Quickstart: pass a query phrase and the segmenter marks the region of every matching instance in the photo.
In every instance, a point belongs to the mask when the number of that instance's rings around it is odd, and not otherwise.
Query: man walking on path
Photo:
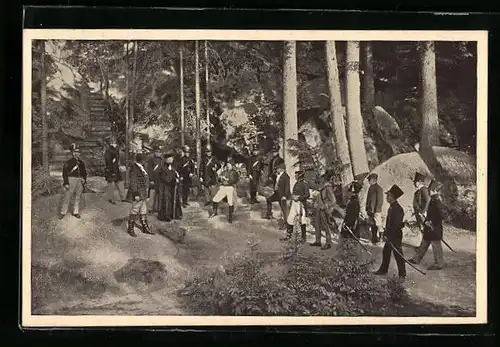
[[[416,221],[418,226],[421,231],[423,231],[423,225],[425,218],[425,216],[430,199],[428,189],[424,185],[425,180],[425,176],[417,172],[414,178],[414,185],[416,189],[413,199],[413,209]]]
[[[147,200],[149,184],[149,178],[146,170],[143,165],[143,157],[141,153],[136,154],[135,162],[131,165],[130,172],[130,181],[129,190],[131,191],[132,207],[129,214],[128,227],[128,234],[134,237],[138,236],[134,233],[134,227],[138,219],[139,220],[142,228],[142,232],[147,234],[154,235],[148,223],[147,218],[148,209]]]
[[[287,217],[289,213],[288,202],[291,198],[290,187],[290,178],[285,170],[285,164],[283,160],[280,160],[276,165],[276,174],[273,181],[274,193],[266,199],[267,210],[264,219],[272,219],[272,202],[279,202],[283,218],[283,222],[279,229],[286,229],[290,230],[291,226],[286,222]]]
[[[405,260],[403,259],[402,242],[402,230],[404,217],[404,213],[403,209],[396,199],[400,198],[404,193],[397,185],[393,185],[389,191],[386,194],[387,201],[390,205],[387,213],[386,224],[384,232],[385,244],[384,243],[382,263],[379,268],[374,274],[383,275],[387,274],[391,257],[391,253],[393,254],[397,264],[399,279],[404,280],[406,276],[406,269]]]
[[[159,182],[159,173],[161,168],[162,160],[162,151],[163,147],[160,145],[155,145],[153,148],[154,152],[153,156],[150,157],[147,164],[147,170],[150,181],[149,186],[149,212],[153,213],[158,211],[158,197],[157,193]]]
[[[247,162],[247,166],[246,168],[249,179],[250,200],[250,204],[258,203],[258,200],[256,198],[258,192],[260,180],[262,174],[263,166],[262,161],[259,156],[259,152],[258,148],[254,148],[252,155]]]
[[[181,178],[182,182],[181,186],[182,192],[182,206],[187,208],[188,204],[188,199],[190,190],[192,183],[192,179],[194,175],[196,170],[196,166],[193,160],[190,156],[190,148],[187,146],[183,146],[181,154],[181,157],[179,161],[179,171]]]
[[[71,198],[74,196],[73,209],[73,216],[79,219],[81,218],[79,208],[80,200],[84,190],[84,185],[86,184],[87,174],[84,162],[80,160],[80,149],[73,143],[71,147],[72,156],[63,166],[63,183],[64,187],[62,204],[59,216],[60,220],[67,214]]]
[[[168,153],[164,154],[164,161],[160,169],[158,191],[157,193],[158,197],[158,220],[169,222],[173,220],[178,220],[182,219],[182,212],[179,186],[180,182],[180,176],[175,167],[174,160],[174,153]]]
[[[200,170],[200,180],[204,188],[205,202],[205,206],[212,204],[212,199],[215,194],[214,191],[218,181],[217,172],[221,166],[218,160],[213,156],[212,151],[212,147],[209,145],[207,145],[205,155]]]
[[[372,237],[372,243],[375,244],[379,242],[379,235],[378,231],[381,226],[382,222],[381,214],[382,210],[383,198],[383,191],[382,187],[378,183],[378,175],[375,173],[371,173],[367,178],[370,184],[367,194],[366,205],[366,212],[368,217],[368,221]]]
[[[443,217],[443,206],[439,192],[443,185],[439,181],[432,180],[429,186],[430,195],[430,201],[428,205],[426,219],[423,224],[423,230],[422,241],[416,253],[413,258],[408,261],[414,264],[419,264],[422,259],[425,255],[431,243],[434,256],[434,264],[427,269],[432,270],[437,270],[442,269],[444,265],[442,244],[443,234],[443,223],[442,225]]]
[[[291,230],[293,233],[293,228],[295,225],[295,218],[300,217],[299,223],[301,228],[301,241],[304,242],[306,241],[306,232],[307,200],[310,196],[309,187],[305,181],[305,171],[300,170],[295,172],[296,182],[292,190],[292,200],[287,220],[288,225],[292,225]],[[292,238],[292,233],[288,230],[286,239]]]
[[[117,189],[120,197],[120,201],[125,201],[125,192],[123,179],[120,171],[119,164],[119,151],[117,147],[117,142],[115,138],[110,138],[109,146],[105,152],[105,177],[108,184],[108,201],[112,204],[116,204],[114,190]]]
[[[342,215],[343,212],[337,202],[333,186],[331,181],[333,180],[335,175],[333,170],[327,170],[321,177],[323,184],[314,202],[315,212],[315,242],[309,245],[317,247],[321,247],[321,232],[325,230],[326,236],[326,242],[322,249],[325,250],[332,247],[332,233],[338,229],[337,224],[333,216],[333,212],[336,211]]]
[[[212,200],[212,211],[209,217],[217,216],[218,212],[218,204],[226,197],[229,206],[228,221],[231,224],[233,220],[234,205],[236,194],[235,187],[238,182],[239,178],[237,171],[233,168],[234,164],[233,159],[228,159],[226,165],[221,174],[221,184],[218,191],[215,195]]]
[[[349,184],[348,189],[350,196],[348,202],[346,206],[345,216],[342,225],[340,234],[343,239],[347,239],[354,238],[353,234],[359,239],[360,235],[357,226],[358,220],[359,218],[360,206],[358,194],[362,187],[362,185],[358,181],[354,181]]]

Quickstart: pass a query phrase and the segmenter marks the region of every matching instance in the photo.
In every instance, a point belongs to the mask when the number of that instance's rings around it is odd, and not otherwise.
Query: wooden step
[[[110,132],[111,130],[111,126],[109,125],[91,125],[90,128],[91,132]]]
[[[108,120],[104,120],[98,119],[100,120],[92,119],[90,123],[91,126],[111,126],[111,122]]]

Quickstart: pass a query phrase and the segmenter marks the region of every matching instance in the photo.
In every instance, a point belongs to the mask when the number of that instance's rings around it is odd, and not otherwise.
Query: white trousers
[[[294,225],[295,218],[300,214],[302,215],[301,222],[302,226],[303,225],[307,224],[307,219],[306,212],[302,203],[297,201],[292,200],[289,213],[288,215],[287,222],[290,225]]]
[[[227,186],[221,185],[212,200],[213,202],[218,203],[227,197],[228,204],[229,206],[233,206],[236,199],[236,191],[234,187],[232,186]]]

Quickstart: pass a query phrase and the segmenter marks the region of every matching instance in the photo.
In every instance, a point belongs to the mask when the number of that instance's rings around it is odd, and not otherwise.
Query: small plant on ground
[[[45,172],[42,167],[36,167],[32,172],[32,198],[36,199],[43,196],[48,196],[56,194],[61,192],[62,186],[62,180],[59,178],[53,177],[49,174]]]

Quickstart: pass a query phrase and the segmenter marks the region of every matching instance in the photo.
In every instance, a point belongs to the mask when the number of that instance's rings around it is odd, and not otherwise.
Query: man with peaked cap
[[[315,213],[315,242],[310,244],[310,246],[321,247],[321,239],[322,231],[325,231],[326,235],[326,242],[322,249],[325,250],[332,248],[332,234],[339,228],[333,216],[334,210],[341,215],[344,214],[337,202],[333,181],[335,180],[335,174],[334,170],[326,170],[321,176],[322,185],[314,201]]]
[[[250,204],[258,203],[258,200],[256,198],[263,169],[263,164],[261,159],[259,156],[259,151],[257,147],[254,146],[252,156],[248,159],[246,169],[249,179],[250,200]]]
[[[267,178],[268,182],[272,182],[275,180],[276,174],[277,165],[282,162],[283,162],[283,160],[280,156],[279,151],[279,145],[275,144],[274,143],[272,150],[272,156],[269,162],[268,172],[268,176]]]
[[[381,214],[384,195],[382,187],[378,183],[378,175],[375,173],[370,173],[367,178],[370,184],[367,194],[366,205],[366,211],[372,237],[372,243],[375,244],[379,241],[378,231],[381,226],[382,222]]]
[[[161,168],[162,162],[162,154],[163,146],[158,144],[153,146],[154,153],[148,160],[147,166],[147,170],[149,177],[150,181],[149,186],[149,190],[148,194],[150,203],[149,208],[150,212],[158,212],[158,201],[156,191],[157,193],[159,182],[159,173]]]
[[[229,206],[228,221],[231,224],[233,220],[234,204],[236,196],[236,192],[235,187],[239,180],[239,176],[237,172],[234,168],[235,161],[231,158],[228,158],[227,162],[221,173],[220,178],[221,184],[217,192],[212,200],[212,211],[210,214],[210,218],[218,214],[218,206],[221,201],[226,198]]]
[[[305,171],[300,170],[295,172],[295,176],[296,182],[293,187],[292,192],[292,200],[287,220],[287,224],[292,226],[292,231],[295,224],[295,219],[298,215],[300,218],[299,222],[301,229],[301,241],[304,242],[306,241],[306,225],[307,207],[306,209],[307,200],[310,196],[309,187],[305,181]],[[287,237],[290,238],[292,234],[288,233]]]
[[[158,180],[159,184],[158,197],[158,220],[169,222],[173,220],[180,220],[182,217],[182,211],[179,187],[180,181],[180,176],[175,167],[174,162],[174,158],[175,154],[172,152],[168,152],[163,155],[164,160],[162,163],[159,173]]]
[[[384,234],[384,238],[386,238],[383,250],[383,257],[382,262],[379,268],[374,274],[383,275],[387,274],[391,257],[391,253],[393,254],[397,264],[399,279],[404,280],[406,276],[406,271],[405,260],[403,259],[402,242],[402,232],[404,216],[404,210],[398,202],[397,199],[401,197],[404,193],[397,185],[393,185],[390,190],[386,192],[386,197],[387,201],[390,205],[388,209]]]
[[[212,148],[210,144],[205,147],[205,155],[202,161],[200,169],[200,180],[204,187],[205,199],[205,206],[212,204],[212,199],[216,191],[214,191],[218,181],[217,172],[220,169],[221,165],[217,159],[212,154]]]
[[[87,174],[86,168],[84,162],[80,158],[80,149],[76,144],[72,144],[71,149],[72,157],[64,163],[62,175],[63,177],[63,184],[64,188],[61,209],[59,215],[59,219],[62,219],[67,214],[71,198],[74,196],[73,211],[73,216],[79,219],[81,218],[79,210],[80,200],[84,190],[84,185],[86,184]]]
[[[430,197],[430,201],[428,205],[426,220],[424,221],[422,239],[420,246],[418,248],[417,253],[409,261],[414,264],[418,264],[425,255],[431,243],[434,256],[434,264],[427,269],[432,270],[437,270],[442,269],[444,264],[442,247],[443,231],[443,206],[439,192],[442,187],[441,183],[435,180],[432,180],[429,186]]]
[[[352,181],[349,185],[347,190],[350,195],[346,208],[345,214],[340,234],[344,238],[353,238],[351,232],[358,238],[360,237],[359,232],[357,226],[360,210],[360,205],[358,195],[362,187],[360,183],[356,181]]]
[[[143,164],[143,156],[140,152],[135,155],[135,160],[130,169],[130,175],[129,190],[131,191],[132,207],[129,214],[128,227],[128,234],[134,237],[138,236],[134,233],[134,227],[138,219],[142,227],[142,232],[147,234],[154,235],[149,226],[147,219],[148,208],[147,201],[149,186],[149,182],[150,180],[146,169]]]
[[[116,139],[112,138],[109,141],[109,146],[106,150],[104,155],[105,159],[105,178],[108,184],[108,201],[112,204],[116,204],[114,197],[114,192],[115,188],[117,189],[120,197],[120,201],[125,201],[125,191],[122,176],[119,167],[119,151],[117,147],[117,143]]]
[[[423,223],[425,219],[425,216],[430,199],[427,187],[424,186],[426,176],[418,172],[416,172],[413,182],[416,189],[413,199],[413,209],[416,221],[418,226],[421,231],[423,231]]]
[[[287,229],[287,235],[291,234],[293,231],[293,226],[289,225],[286,221],[288,214],[288,201],[291,197],[290,188],[290,179],[289,175],[285,172],[285,164],[283,160],[277,162],[276,167],[276,174],[274,178],[273,184],[274,190],[273,194],[266,199],[267,207],[267,211],[265,219],[271,219],[272,215],[272,202],[279,202],[283,218],[283,224],[280,229]]]
[[[188,204],[188,199],[189,193],[192,183],[192,179],[195,173],[196,169],[196,165],[193,160],[190,156],[190,149],[187,145],[182,147],[181,157],[179,160],[179,166],[178,170],[181,177],[182,182],[181,186],[182,194],[182,206],[187,208]]]

